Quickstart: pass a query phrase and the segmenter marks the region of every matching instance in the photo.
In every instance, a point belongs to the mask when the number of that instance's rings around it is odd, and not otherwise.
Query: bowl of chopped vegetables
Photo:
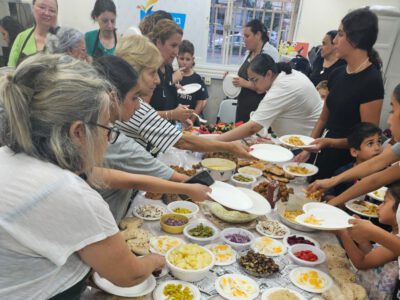
[[[296,244],[290,247],[289,248],[289,252],[288,250],[289,255],[294,262],[300,265],[309,266],[315,266],[324,263],[326,258],[325,254],[322,250],[317,247],[311,245],[305,244]]]
[[[214,226],[204,219],[200,219],[189,223],[185,228],[184,227],[183,233],[185,236],[187,238],[191,241],[200,245],[207,244],[217,238],[219,234],[219,230]]]
[[[161,229],[166,232],[172,234],[181,234],[188,223],[189,222],[189,218],[183,215],[178,214],[174,214],[170,213],[172,214],[165,214],[161,217],[160,222]]]
[[[235,249],[239,251],[245,250],[249,248],[252,243],[254,239],[254,235],[249,231],[241,228],[225,228],[220,234],[221,237],[223,241]]]
[[[183,215],[189,218],[193,217],[199,211],[199,207],[195,203],[188,201],[175,201],[170,203],[169,203],[167,207],[168,211],[172,213],[179,214]]]

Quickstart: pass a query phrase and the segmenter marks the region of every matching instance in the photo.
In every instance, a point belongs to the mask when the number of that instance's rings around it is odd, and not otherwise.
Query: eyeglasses
[[[57,15],[57,10],[56,10],[53,8],[42,5],[38,6],[36,6],[40,11],[42,13],[46,13],[46,11],[49,15],[53,16]]]
[[[96,123],[86,123],[89,125],[93,125],[99,127],[100,127],[107,130],[108,131],[107,135],[108,141],[110,144],[114,144],[117,140],[120,134],[120,132],[118,128],[114,127],[110,127],[106,126]]]

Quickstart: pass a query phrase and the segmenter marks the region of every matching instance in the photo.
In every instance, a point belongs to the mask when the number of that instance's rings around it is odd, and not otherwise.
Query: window
[[[268,29],[271,44],[277,47],[280,41],[292,40],[296,21],[299,3],[300,0],[283,0],[279,1],[257,0],[211,0],[208,49],[207,50],[207,63],[226,64],[231,64],[236,65],[242,62],[246,49],[243,41],[242,30],[245,24],[253,19],[258,19],[262,21]]]

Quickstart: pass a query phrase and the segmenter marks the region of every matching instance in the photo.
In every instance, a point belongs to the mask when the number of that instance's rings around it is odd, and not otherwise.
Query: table
[[[256,299],[261,299],[261,294],[266,289],[273,287],[286,287],[294,290],[305,296],[308,299],[321,299],[315,294],[309,293],[300,289],[293,285],[289,279],[289,275],[290,271],[299,266],[292,262],[287,253],[274,259],[281,268],[280,272],[265,278],[256,278],[252,277],[259,285],[261,291],[260,296]],[[240,270],[237,263],[227,266],[216,266],[212,268],[206,278],[198,282],[194,283],[200,290],[202,295],[202,300],[211,299],[219,300],[224,298],[220,297],[215,290],[214,285],[216,278],[225,274],[236,273],[248,275]],[[159,157],[162,161],[169,165],[178,165],[182,167],[189,168],[194,164],[201,160],[201,154],[183,150],[174,149]],[[337,237],[333,234],[325,232],[305,233],[291,228],[291,234],[304,234],[318,241],[321,246],[326,243],[338,243]],[[156,203],[165,207],[167,206],[160,201],[144,198],[144,192],[139,192],[135,199],[133,204],[127,214],[127,216],[132,216],[132,211],[136,205]],[[167,234],[160,229],[159,221],[145,221],[142,228],[148,230],[155,236]],[[88,300],[97,299],[95,300],[111,299],[103,292],[93,288],[85,292],[83,299]],[[157,280],[157,285],[167,280],[175,279],[169,274],[164,277]],[[274,219],[278,219],[277,212],[273,209],[268,217]],[[323,264],[316,268],[328,273],[327,265]],[[293,185],[295,191],[303,188],[303,185]],[[204,217],[200,211],[194,218],[200,218]],[[218,243],[223,241],[219,238],[213,241],[213,243]],[[154,299],[151,294],[143,299]],[[254,230],[253,232],[256,237],[261,236]],[[183,235],[176,235],[187,241]]]

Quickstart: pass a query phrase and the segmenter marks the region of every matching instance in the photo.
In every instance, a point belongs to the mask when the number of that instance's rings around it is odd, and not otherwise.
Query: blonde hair
[[[178,34],[183,35],[183,32],[181,28],[173,21],[166,19],[162,19],[155,24],[151,33],[149,33],[149,37],[151,41],[155,44],[156,44],[158,40],[163,44],[170,38],[175,34]]]
[[[123,37],[118,41],[116,49],[116,56],[120,57],[126,61],[140,74],[144,68],[149,68],[158,69],[162,64],[163,60],[159,51],[155,45],[151,43],[147,37],[143,36],[135,35]]]
[[[109,109],[109,99],[107,92],[110,88],[109,84],[99,76],[93,67],[86,63],[65,55],[50,55],[38,54],[25,60],[16,70],[0,79],[0,97],[4,111],[4,123],[1,129],[1,140],[16,153],[22,152],[44,161],[48,161],[73,172],[91,174],[92,167],[101,161],[103,154],[97,151],[101,136],[98,132],[98,128],[92,124],[98,123],[101,115]],[[80,147],[74,143],[69,134],[71,124],[82,120],[85,132],[85,147]]]

